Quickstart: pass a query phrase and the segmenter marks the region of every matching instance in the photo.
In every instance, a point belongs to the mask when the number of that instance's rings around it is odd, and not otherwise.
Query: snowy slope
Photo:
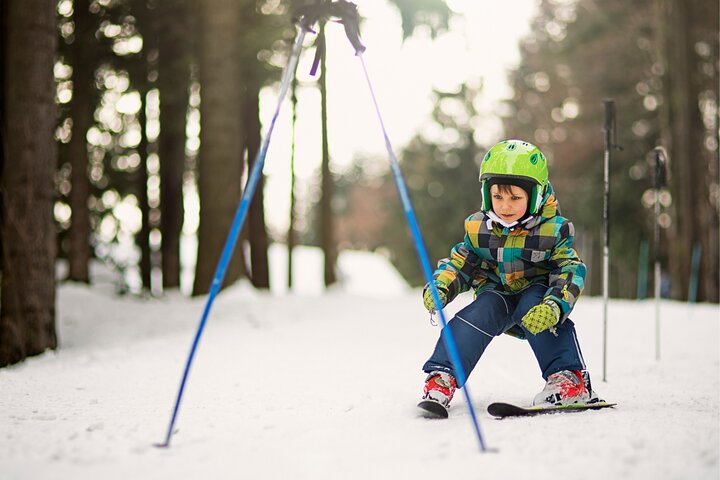
[[[655,361],[653,302],[612,301],[609,310],[607,382],[602,382],[602,300],[593,298],[580,299],[574,317],[597,392],[620,405],[613,410],[523,419],[493,420],[484,411],[489,402],[499,400],[527,403],[543,384],[528,345],[510,337],[497,338],[469,380],[470,391],[490,453],[480,454],[463,396],[458,394],[447,422],[418,419],[415,409],[424,377],[419,368],[431,351],[439,330],[429,324],[418,291],[407,291],[398,283],[374,297],[371,290],[357,292],[347,285],[328,294],[258,293],[242,283],[220,293],[196,355],[170,450],[152,446],[163,440],[182,371],[205,299],[188,299],[175,294],[156,300],[114,297],[105,289],[66,285],[59,290],[60,350],[0,371],[0,479],[88,479],[220,478],[283,479],[423,479],[444,478],[717,479],[720,475],[719,307],[662,302],[662,360]],[[471,299],[466,294],[446,309],[452,311]]]

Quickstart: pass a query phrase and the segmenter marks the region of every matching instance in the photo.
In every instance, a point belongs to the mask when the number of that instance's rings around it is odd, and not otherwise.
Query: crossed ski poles
[[[424,275],[430,287],[435,304],[442,304],[437,288],[434,283],[428,255],[400,166],[389,139],[362,54],[365,49],[359,38],[359,16],[355,5],[344,0],[317,5],[302,7],[297,11],[294,20],[300,26],[282,77],[281,86],[276,108],[265,138],[255,160],[214,275],[206,303],[185,366],[164,443],[155,445],[165,448],[169,447],[189,373],[199,342],[213,304],[221,286],[249,208],[249,204],[253,197],[261,175],[270,141],[281,105],[287,93],[291,80],[294,76],[306,32],[313,32],[312,25],[329,17],[337,17],[344,26],[346,34],[360,61],[382,131],[391,165],[392,172],[409,225]],[[466,383],[467,378],[461,363],[458,348],[451,330],[447,327],[447,323],[442,309],[437,310],[443,326],[445,343],[449,353],[456,377],[463,390],[475,432],[482,452],[486,449],[477,418]],[[318,48],[324,48],[324,39],[318,42]],[[314,71],[320,52],[316,52],[316,59],[313,64]]]

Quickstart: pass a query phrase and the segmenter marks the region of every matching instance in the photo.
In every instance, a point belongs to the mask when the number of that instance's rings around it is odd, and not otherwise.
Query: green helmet
[[[482,192],[483,211],[491,210],[490,183],[502,183],[522,185],[530,184],[528,214],[534,215],[540,210],[544,193],[548,184],[548,171],[546,157],[535,145],[519,140],[506,140],[498,143],[489,150],[481,163],[479,180],[481,184]]]

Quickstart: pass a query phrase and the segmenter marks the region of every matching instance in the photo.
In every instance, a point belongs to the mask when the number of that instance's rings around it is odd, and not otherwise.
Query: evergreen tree
[[[158,152],[160,159],[160,204],[161,214],[160,219],[163,289],[180,288],[180,240],[184,218],[183,183],[186,164],[185,146],[186,142],[186,119],[188,112],[192,55],[193,23],[191,19],[190,0],[157,0],[156,17],[158,36],[158,76],[157,85],[160,92],[160,119],[161,127],[158,139]]]

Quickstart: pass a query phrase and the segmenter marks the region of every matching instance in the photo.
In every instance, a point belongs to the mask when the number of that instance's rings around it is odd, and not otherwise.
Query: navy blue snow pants
[[[585,364],[579,347],[573,322],[568,319],[556,328],[557,337],[550,330],[533,335],[522,326],[521,320],[530,308],[541,303],[548,287],[541,285],[533,285],[516,294],[504,294],[494,291],[486,291],[479,294],[474,301],[456,314],[448,323],[458,347],[460,357],[466,376],[470,375],[486,348],[494,337],[499,336],[515,324],[521,327],[537,359],[543,378],[562,370],[585,370]],[[452,363],[445,344],[445,333],[443,329],[433,354],[423,367],[424,372],[445,371],[454,375]]]

